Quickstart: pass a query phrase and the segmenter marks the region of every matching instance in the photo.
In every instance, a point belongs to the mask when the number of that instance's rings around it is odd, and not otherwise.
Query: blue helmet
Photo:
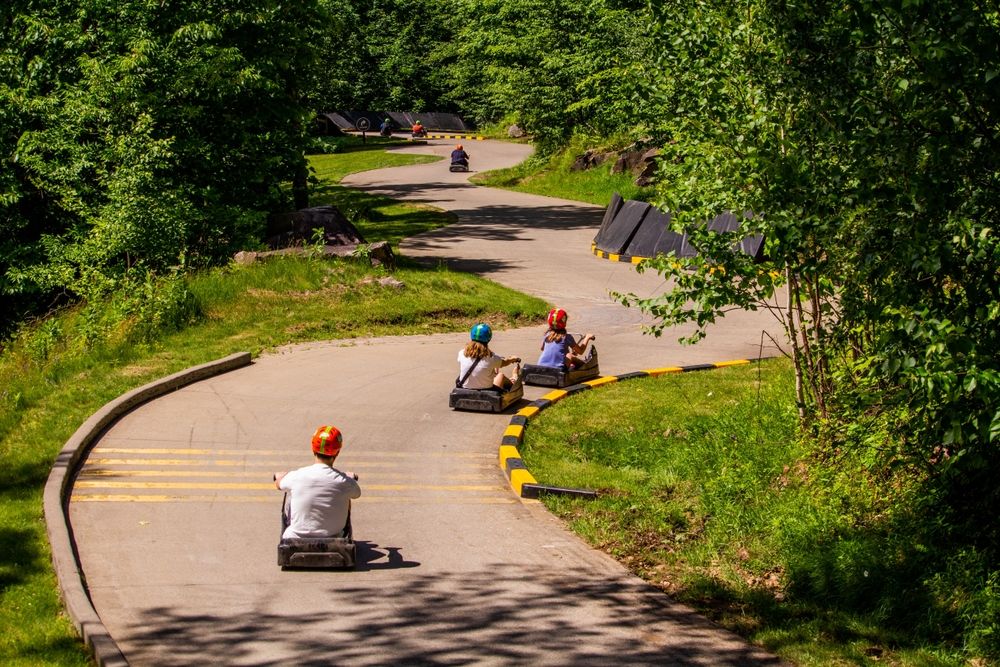
[[[471,340],[485,344],[489,343],[492,337],[492,331],[490,326],[484,323],[480,323],[473,326],[470,332]]]

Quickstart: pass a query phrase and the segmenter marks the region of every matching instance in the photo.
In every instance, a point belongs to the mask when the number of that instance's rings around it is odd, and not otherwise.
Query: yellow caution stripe
[[[432,139],[455,139],[468,140],[481,141],[487,138],[483,136],[473,135],[462,135],[440,134],[428,134],[425,138]]]
[[[633,264],[637,264],[652,258],[641,256],[628,255],[617,253],[613,253],[599,249],[596,245],[592,243],[591,250],[593,254],[603,259],[607,259],[611,261],[620,262],[625,262]]]
[[[612,376],[602,376],[567,389],[559,389],[551,391],[516,413],[503,433],[498,453],[499,463],[516,495],[524,499],[535,499],[544,494],[555,494],[586,498],[594,498],[598,495],[592,490],[556,487],[539,484],[529,471],[519,452],[518,447],[523,440],[525,429],[529,420],[545,409],[565,398],[582,390],[630,379],[729,367],[750,364],[752,360],[741,359],[713,363],[663,367],[626,373]]]

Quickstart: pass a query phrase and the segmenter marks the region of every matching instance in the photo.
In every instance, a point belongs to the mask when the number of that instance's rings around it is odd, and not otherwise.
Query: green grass
[[[396,249],[401,239],[454,222],[454,215],[435,208],[416,204],[405,204],[384,196],[374,195],[340,186],[339,181],[348,174],[374,169],[432,162],[442,159],[436,156],[389,153],[384,150],[385,143],[365,145],[351,144],[340,152],[308,157],[319,182],[313,188],[310,199],[312,205],[335,205],[352,221],[366,240],[386,240]]]
[[[652,195],[652,188],[641,188],[634,185],[632,173],[612,174],[613,159],[592,169],[580,171],[571,171],[570,167],[577,156],[583,152],[581,148],[571,147],[547,159],[533,158],[513,167],[476,174],[470,180],[476,184],[584,202],[606,207],[615,191],[625,199],[648,200]]]
[[[521,455],[540,483],[601,490],[595,502],[548,497],[546,504],[586,540],[617,558],[634,572],[736,632],[798,664],[961,665],[976,654],[963,652],[962,608],[976,608],[952,585],[934,585],[946,566],[923,555],[905,527],[909,508],[900,505],[888,513],[864,477],[847,469],[833,472],[812,456],[807,440],[797,437],[790,364],[773,361],[754,366],[630,381],[577,395],[542,413],[527,429]],[[964,573],[944,579],[959,582]]]
[[[548,306],[544,302],[470,275],[416,268],[403,258],[393,276],[406,286],[401,292],[369,281],[385,274],[358,261],[299,258],[278,258],[248,267],[235,265],[149,286],[149,298],[139,306],[124,295],[100,304],[88,304],[64,311],[23,331],[20,337],[6,345],[0,358],[0,665],[87,665],[91,660],[61,608],[41,511],[42,489],[55,456],[75,429],[105,403],[136,387],[179,370],[239,351],[259,352],[288,343],[365,336],[420,334],[465,329],[475,321],[488,320],[499,327],[539,323]],[[390,240],[448,223],[451,218],[442,211],[400,205],[379,199],[375,217],[362,223],[368,241]],[[334,187],[330,181],[364,168],[424,161],[346,146],[335,156],[313,156],[320,166],[320,190]],[[371,201],[345,190],[336,192],[352,201]]]

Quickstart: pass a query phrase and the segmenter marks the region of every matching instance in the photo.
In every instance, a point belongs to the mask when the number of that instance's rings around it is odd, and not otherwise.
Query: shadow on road
[[[137,616],[128,640],[130,659],[143,662],[154,657],[157,665],[224,664],[294,664],[298,665],[363,664],[450,665],[487,662],[492,664],[765,665],[780,664],[776,658],[746,645],[647,586],[600,579],[585,570],[567,571],[558,576],[522,566],[494,563],[477,572],[423,574],[398,581],[383,581],[382,594],[392,601],[387,604],[371,604],[371,577],[352,586],[349,574],[323,584],[314,581],[311,588],[329,596],[328,612],[317,615],[314,608],[299,614],[272,614],[271,595],[260,597],[260,609],[225,615],[186,614],[164,607],[149,609]],[[260,639],[267,637],[267,651],[261,651]],[[296,595],[294,587],[283,594]]]
[[[400,552],[400,547],[381,547],[377,544],[364,541],[357,541],[357,570],[366,571],[392,569],[411,568],[420,566],[419,562],[406,560]]]

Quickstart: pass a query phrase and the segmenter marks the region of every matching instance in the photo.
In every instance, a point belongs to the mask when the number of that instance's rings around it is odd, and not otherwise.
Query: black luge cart
[[[350,513],[342,536],[329,538],[280,538],[278,546],[278,565],[285,569],[305,568],[312,569],[337,569],[354,568],[356,564],[356,545],[353,536]],[[285,493],[281,514],[281,536],[288,525],[288,510],[289,496]]]

